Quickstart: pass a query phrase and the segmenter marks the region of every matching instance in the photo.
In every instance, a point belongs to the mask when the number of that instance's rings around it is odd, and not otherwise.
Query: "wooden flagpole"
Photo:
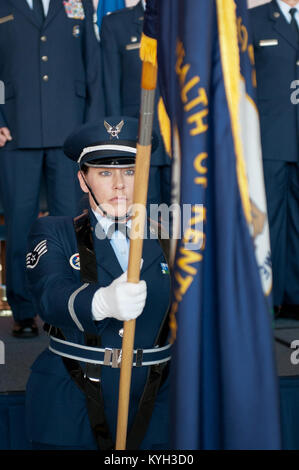
[[[128,282],[138,283],[140,279],[140,266],[142,253],[144,229],[146,214],[146,207],[150,164],[151,150],[152,128],[155,98],[155,93],[157,78],[157,67],[149,62],[143,62],[142,69],[141,92],[141,104],[139,126],[139,135],[137,147],[134,187],[134,195],[133,204],[144,209],[133,215],[128,270]],[[124,327],[119,388],[118,414],[116,440],[116,450],[125,450],[126,446],[129,404],[133,357],[135,330],[136,319],[124,322]]]

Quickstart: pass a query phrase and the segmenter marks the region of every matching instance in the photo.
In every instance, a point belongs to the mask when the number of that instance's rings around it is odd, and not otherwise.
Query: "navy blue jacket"
[[[29,287],[38,311],[44,321],[61,329],[68,341],[84,345],[84,335],[79,326],[83,328],[84,332],[101,335],[102,347],[121,348],[121,339],[119,332],[123,325],[120,321],[108,318],[96,323],[92,318],[91,307],[93,295],[99,287],[108,285],[123,273],[108,239],[99,239],[93,235],[98,271],[98,283],[83,285],[80,279],[80,271],[71,266],[70,259],[78,250],[72,217],[46,217],[38,220],[33,227],[30,237],[29,248],[31,252],[41,242],[46,241],[46,246],[35,267],[27,270],[28,274]],[[70,377],[65,368],[61,357],[46,349],[38,358],[33,365],[27,388],[26,399],[28,433],[31,440],[49,444],[68,446],[93,446],[94,441],[88,419],[84,395]],[[161,265],[165,260],[158,240],[147,238],[144,242],[143,257],[144,261],[140,277],[147,282],[147,298],[144,311],[136,321],[135,348],[152,348],[169,304],[170,280],[169,274],[163,273]],[[161,448],[168,445],[168,380],[159,391],[152,417],[142,448]],[[119,374],[120,369],[102,366],[102,386],[107,420],[114,439],[116,430]],[[148,367],[133,367],[129,419],[129,429],[136,412],[148,372]],[[70,299],[73,293],[81,288],[71,308]],[[91,214],[92,227],[95,235],[96,218]]]
[[[1,0],[0,5],[0,78],[5,84],[5,104],[0,106],[0,127],[7,126],[10,130],[14,140],[10,147],[24,148],[61,147],[65,139],[75,127],[86,121],[97,120],[104,114],[104,105],[101,78],[100,47],[95,35],[93,21],[93,8],[91,0],[82,0],[85,14],[85,19],[74,19],[67,16],[62,0],[51,0],[48,14],[41,29],[34,12],[29,7],[26,0]]]
[[[274,0],[269,3],[249,10],[251,17],[255,55],[257,78],[257,100],[260,116],[263,159],[297,162],[299,154],[299,106],[291,103],[291,94],[295,91],[291,87],[292,82],[299,79],[299,44],[296,36],[280,10],[276,1]]]
[[[142,65],[139,55],[141,35],[143,29],[144,13],[141,1],[136,6],[119,10],[105,16],[102,21],[101,34],[101,43],[103,66],[104,87],[106,100],[106,115],[121,115],[139,118],[141,90],[141,77]],[[149,183],[149,202],[159,203],[163,202],[170,203],[170,159],[165,151],[160,135],[157,112],[154,114],[154,127],[160,139],[160,145],[157,151],[152,154],[151,159],[152,172]],[[153,174],[153,167],[165,167],[165,175]],[[156,95],[156,108],[159,98],[159,91]],[[162,198],[159,194],[159,184],[161,187]],[[158,181],[159,176],[163,181]]]
[[[101,34],[101,44],[103,60],[104,82],[105,90],[107,98],[106,105],[107,115],[125,115],[139,117],[140,101],[141,69],[142,65],[139,55],[141,35],[143,30],[144,12],[141,1],[136,6],[116,11],[104,17],[102,21]]]

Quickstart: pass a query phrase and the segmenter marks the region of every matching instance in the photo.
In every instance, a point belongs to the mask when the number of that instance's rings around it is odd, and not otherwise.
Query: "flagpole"
[[[155,98],[155,93],[157,78],[157,66],[145,61],[142,65],[141,94],[141,103],[139,123],[139,135],[138,139],[135,171],[134,192],[133,205],[144,209],[133,215],[128,268],[127,282],[138,283],[140,279],[140,266],[142,254],[144,228],[146,217],[146,207],[150,164],[151,150],[152,128]],[[126,446],[129,404],[134,343],[136,319],[124,322],[119,390],[118,413],[116,439],[116,450],[125,450]]]

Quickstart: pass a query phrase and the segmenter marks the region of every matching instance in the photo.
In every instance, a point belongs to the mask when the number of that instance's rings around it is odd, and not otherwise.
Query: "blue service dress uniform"
[[[141,35],[143,30],[144,11],[141,0],[136,6],[118,10],[103,17],[100,36],[103,64],[103,81],[106,99],[106,115],[124,115],[138,118],[140,109],[141,79],[142,64],[139,55]],[[157,151],[152,154],[148,196],[148,204],[170,203],[171,181],[171,160],[165,151],[160,133],[157,112],[154,116],[154,128],[161,141]],[[156,109],[160,97],[157,87],[156,100]]]
[[[99,228],[94,214],[90,210],[90,216],[97,267],[98,283],[81,283],[79,266],[75,260],[78,250],[72,217],[45,217],[36,221],[30,235],[28,260],[28,274],[30,289],[37,307],[44,321],[61,329],[68,342],[84,345],[84,333],[100,335],[103,348],[121,348],[121,338],[120,333],[123,323],[115,319],[107,318],[99,322],[93,320],[91,312],[92,298],[97,289],[108,285],[117,277],[122,274],[122,270],[108,238],[95,236],[96,232]],[[37,359],[33,365],[26,392],[27,429],[30,440],[46,445],[70,448],[95,449],[96,445],[88,419],[85,397],[69,375],[60,356],[47,349]],[[147,300],[143,311],[136,321],[135,348],[152,348],[169,304],[170,278],[159,240],[148,237],[144,242],[142,259],[144,259],[140,277],[147,282]],[[168,378],[158,392],[150,422],[141,446],[142,449],[169,449],[168,418]],[[119,369],[108,366],[102,366],[102,386],[106,417],[113,439],[115,439],[117,416]],[[133,367],[128,428],[132,425],[133,418],[136,413],[148,372],[148,366]]]
[[[264,171],[269,220],[273,270],[273,283],[274,305],[291,304],[299,305],[299,198],[298,194],[299,176],[298,164],[299,150],[299,106],[292,103],[291,98],[293,81],[299,79],[299,49],[298,36],[288,23],[276,1],[276,0],[250,10],[254,44],[257,78],[257,101],[260,117]]]
[[[0,105],[0,127],[9,127],[13,139],[0,149],[0,186],[1,196],[4,207],[7,232],[7,297],[16,321],[32,317],[36,314],[25,284],[25,260],[27,239],[30,228],[38,213],[39,197],[42,176],[44,172],[49,212],[53,215],[74,215],[80,212],[77,207],[81,193],[74,177],[76,165],[64,158],[61,148],[65,139],[73,129],[84,122],[98,119],[104,112],[104,104],[101,77],[100,47],[95,35],[93,20],[93,8],[91,0],[75,1],[76,9],[61,0],[50,0],[48,13],[43,23],[39,22],[38,18],[25,0],[5,0],[0,3],[0,78],[5,84],[5,104]]]

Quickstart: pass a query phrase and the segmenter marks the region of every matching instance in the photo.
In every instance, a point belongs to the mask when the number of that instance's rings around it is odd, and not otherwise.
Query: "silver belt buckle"
[[[121,363],[121,350],[119,349],[114,348],[112,354],[112,368],[119,368]]]
[[[110,366],[111,364],[112,349],[111,348],[107,348],[105,349],[104,358],[104,365],[106,366]]]
[[[121,359],[121,350],[116,348],[107,348],[105,349],[104,358],[104,365],[106,366],[110,366],[113,368],[118,368],[120,367]]]

